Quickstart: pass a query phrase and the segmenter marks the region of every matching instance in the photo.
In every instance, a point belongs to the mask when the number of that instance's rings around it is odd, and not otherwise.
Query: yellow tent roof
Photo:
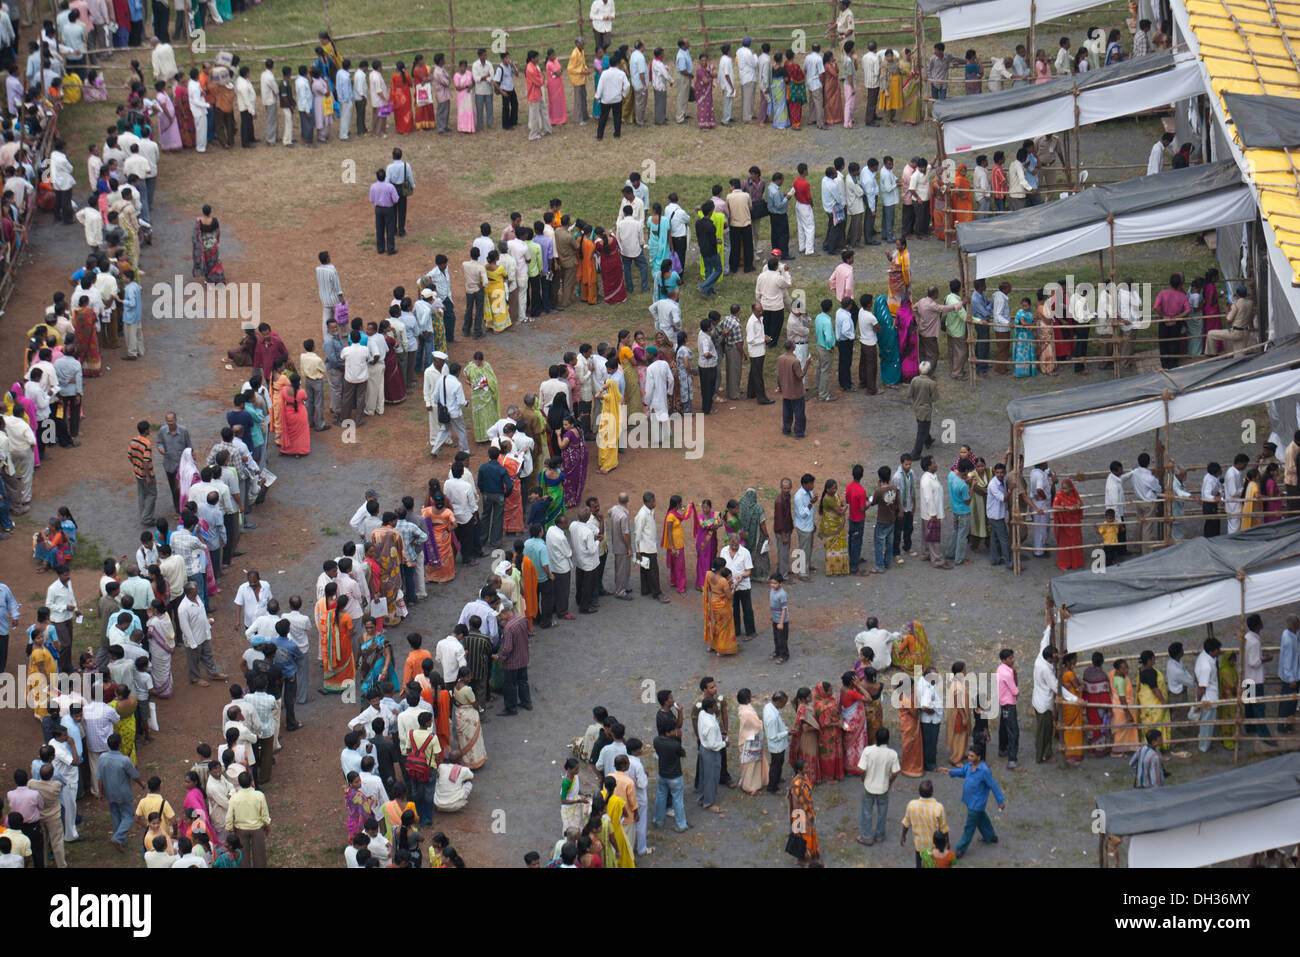
[[[1195,33],[1200,55],[1210,77],[1212,88],[1228,121],[1227,131],[1243,150],[1264,219],[1269,223],[1292,268],[1292,284],[1300,284],[1300,160],[1291,149],[1245,149],[1221,94],[1225,92],[1252,95],[1266,94],[1300,99],[1300,0],[1185,0],[1191,29]]]

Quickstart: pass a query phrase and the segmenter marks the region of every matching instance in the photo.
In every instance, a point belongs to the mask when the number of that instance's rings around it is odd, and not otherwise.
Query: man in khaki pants
[[[685,39],[679,39],[675,62],[676,76],[676,123],[681,124],[686,123],[686,111],[694,79],[694,65],[689,49],[689,41]]]
[[[812,114],[811,119],[818,129],[825,129],[824,108],[824,92],[822,86],[822,77],[825,69],[823,63],[819,44],[813,44],[810,51],[804,59],[803,68],[805,72],[808,102]]]
[[[575,297],[576,287],[576,268],[580,252],[578,242],[571,232],[571,218],[567,215],[563,215],[560,222],[561,228],[555,231],[556,281],[555,308],[562,311]]]
[[[1249,298],[1248,288],[1240,284],[1236,289],[1233,302],[1225,319],[1226,328],[1210,331],[1207,335],[1207,344],[1211,342],[1227,342],[1229,351],[1234,354],[1243,350],[1249,345],[1255,316],[1254,302]],[[1207,353],[1214,354],[1212,350],[1207,349]]]

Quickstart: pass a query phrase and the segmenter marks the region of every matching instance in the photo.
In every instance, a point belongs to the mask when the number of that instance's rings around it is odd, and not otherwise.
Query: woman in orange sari
[[[280,448],[281,454],[300,456],[310,454],[310,425],[307,415],[307,394],[301,387],[301,380],[297,373],[293,373],[288,379],[287,384],[278,392],[281,402],[281,439]]]
[[[283,361],[279,361],[274,369],[271,387],[272,402],[270,419],[268,431],[272,436],[276,445],[282,445],[284,424],[284,392],[289,386],[289,380],[284,370],[285,366]]]
[[[521,486],[518,477],[518,473],[521,467],[521,463],[510,455],[502,454],[498,460],[508,472],[512,480],[512,486],[510,494],[505,497],[503,512],[503,533],[508,534],[516,534],[525,531],[523,515]],[[509,446],[509,440],[503,440],[503,448]]]
[[[531,622],[538,614],[540,607],[539,603],[538,580],[535,567],[529,558],[523,552],[523,539],[516,539],[514,548],[513,563],[520,573],[520,591],[525,614]]]
[[[1128,662],[1122,659],[1117,659],[1108,675],[1111,692],[1111,705],[1112,753],[1122,753],[1134,750],[1138,745],[1138,730],[1134,711],[1117,706],[1123,705],[1131,707],[1137,703],[1134,685],[1129,676]]]
[[[954,224],[969,222],[973,220],[973,211],[974,207],[972,187],[965,164],[959,164],[956,170],[954,186],[949,202]]]
[[[818,727],[818,758],[821,780],[841,781],[844,775],[843,717],[830,682],[824,681],[813,687],[813,709]]]
[[[1078,765],[1082,762],[1084,738],[1083,731],[1084,718],[1083,695],[1083,685],[1075,670],[1078,657],[1076,653],[1071,653],[1062,658],[1062,686],[1073,694],[1078,700],[1074,703],[1062,703],[1062,718],[1064,725],[1064,744],[1066,748],[1066,760],[1072,765]]]
[[[99,346],[98,318],[93,308],[86,306],[78,306],[73,311],[73,323],[78,357],[82,365],[83,377],[87,378],[100,376],[102,371],[101,357]]]
[[[582,300],[590,305],[596,303],[598,298],[598,271],[595,261],[595,244],[591,237],[593,232],[585,222],[578,222],[580,252],[577,268],[577,276],[580,287]]]
[[[452,581],[455,576],[455,560],[453,539],[456,526],[455,515],[447,505],[442,493],[438,492],[433,499],[422,511],[428,540],[425,551],[425,581],[442,584]]]
[[[406,71],[404,62],[398,60],[397,71],[391,76],[390,91],[390,100],[395,131],[400,134],[411,133],[414,128],[414,120],[411,79]]]
[[[901,745],[899,755],[902,775],[913,778],[921,778],[924,773],[924,762],[923,745],[920,731],[919,710],[915,705],[910,680],[900,686],[897,711],[899,716]]]
[[[711,653],[726,656],[735,655],[738,651],[734,623],[730,573],[723,558],[714,559],[713,568],[706,574],[703,595],[704,641],[709,647]]]
[[[818,740],[819,728],[811,699],[812,694],[810,688],[802,687],[796,693],[794,704],[796,711],[796,722],[790,733],[789,759],[792,768],[798,766],[794,763],[799,760],[804,762],[805,774],[811,786],[815,786],[820,780],[820,764],[818,758]]]
[[[422,130],[431,130],[436,128],[436,109],[432,97],[427,105],[415,107],[414,120],[415,128]],[[430,71],[423,54],[417,54],[414,58],[411,73],[413,87],[430,82]]]
[[[338,610],[337,584],[331,582],[326,585],[325,594],[315,605],[315,616],[320,635],[320,658],[323,668],[322,693],[341,693],[355,683],[355,664],[352,645],[352,619],[350,615]]]
[[[1084,565],[1082,545],[1082,529],[1083,509],[1081,500],[1071,480],[1067,478],[1062,480],[1061,487],[1053,500],[1052,518],[1055,525],[1055,537],[1058,548],[1057,555],[1058,568],[1063,571],[1080,568]]]

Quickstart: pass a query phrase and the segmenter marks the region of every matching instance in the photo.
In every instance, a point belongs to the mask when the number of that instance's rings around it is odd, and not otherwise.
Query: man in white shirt
[[[584,506],[577,511],[577,520],[570,524],[569,531],[573,561],[576,569],[576,604],[580,613],[589,614],[596,610],[596,598],[600,583],[598,572],[600,564],[600,543],[598,539],[598,523],[591,523],[591,510]]]
[[[353,421],[358,428],[364,425],[363,413],[365,408],[371,354],[367,346],[361,344],[361,333],[357,330],[350,332],[350,343],[340,351],[340,358],[344,365],[342,399],[341,406],[334,418],[334,424],[341,425],[343,421]]]
[[[772,341],[766,332],[762,307],[755,301],[745,325],[745,345],[750,364],[747,391],[747,398],[756,399],[758,405],[773,404],[775,400],[769,398],[766,393],[763,373],[765,361],[766,347]]]
[[[487,56],[487,48],[478,48],[477,57],[471,67],[472,77],[474,84],[476,130],[482,131],[493,128],[494,66]]]
[[[818,129],[825,129],[823,89],[821,77],[825,70],[819,44],[814,43],[805,58],[802,65],[805,75],[808,104],[811,108],[811,118]]]
[[[659,526],[655,514],[656,499],[654,493],[646,491],[642,496],[643,506],[636,514],[633,524],[631,543],[640,571],[640,588],[642,596],[652,596],[662,603],[669,603],[670,599],[661,591],[658,561],[660,542]],[[615,519],[614,510],[611,510],[611,524]],[[625,505],[620,494],[620,506]]]
[[[556,615],[564,620],[572,620],[576,617],[569,610],[569,596],[573,565],[573,549],[569,541],[568,530],[570,523],[566,515],[561,515],[557,522],[547,530],[544,538],[549,558],[548,568],[550,576],[553,607]]]
[[[1154,546],[1154,542],[1162,538],[1158,513],[1162,490],[1161,483],[1149,469],[1150,455],[1144,452],[1138,456],[1138,466],[1128,474],[1137,500],[1135,506],[1139,527],[1140,554],[1148,554]]]
[[[644,50],[645,46],[643,41],[637,40],[634,47],[629,56],[630,82],[633,90],[634,112],[634,121],[637,126],[646,126],[646,110],[650,80],[650,73]]]
[[[1248,722],[1242,727],[1246,733],[1256,735],[1267,747],[1275,747],[1269,727],[1264,723],[1251,723],[1250,719],[1263,719],[1267,717],[1267,705],[1252,699],[1265,694],[1265,663],[1272,660],[1272,654],[1263,651],[1260,633],[1263,628],[1262,617],[1257,614],[1250,614],[1246,620],[1246,632],[1244,638],[1244,658],[1241,677],[1251,685],[1243,685],[1247,699],[1244,704],[1244,715]]]
[[[737,78],[741,91],[741,120],[746,124],[754,121],[755,92],[757,77],[758,58],[752,48],[753,38],[745,35],[736,56],[736,66]]]
[[[1146,174],[1150,176],[1160,174],[1166,155],[1172,155],[1170,147],[1175,137],[1172,132],[1164,132],[1161,137],[1151,148],[1149,153]]]
[[[615,4],[614,0],[593,0],[589,10],[589,17],[595,38],[597,52],[602,48],[608,48],[612,38],[612,29],[616,14]]]
[[[647,259],[642,240],[642,225],[636,214],[636,201],[629,201],[625,197],[615,229],[615,234],[619,247],[623,270],[625,289],[632,290],[632,268],[634,263],[639,272],[641,285],[639,290],[643,293],[650,291]],[[602,118],[608,111],[602,109]]]
[[[251,629],[257,620],[266,615],[268,603],[273,598],[270,586],[260,580],[259,572],[250,569],[247,573],[247,580],[239,586],[234,601],[239,614],[236,624],[241,630]],[[273,637],[270,633],[264,637]]]
[[[1210,752],[1213,742],[1209,739],[1215,736],[1215,719],[1218,713],[1219,686],[1217,658],[1221,652],[1221,643],[1217,638],[1207,637],[1203,643],[1203,649],[1196,659],[1194,669],[1199,707],[1190,711],[1193,718],[1201,722],[1198,729],[1199,749],[1202,753]]]
[[[751,554],[747,548],[740,544],[739,533],[733,532],[728,535],[728,544],[720,553],[730,571],[733,588],[732,602],[733,606],[733,618],[737,626],[736,633],[741,634],[739,626],[743,623],[744,629],[743,634],[744,640],[752,640],[756,634],[752,604],[752,582],[753,562]]]
[[[205,687],[210,683],[200,677],[199,666],[201,662],[212,680],[225,680],[226,675],[220,672],[213,656],[211,644],[211,627],[205,607],[198,599],[198,586],[192,581],[187,581],[183,597],[177,610],[182,640],[185,645],[190,683]]]
[[[431,456],[436,456],[440,447],[451,440],[454,431],[459,450],[469,452],[469,447],[464,419],[464,412],[467,402],[462,385],[458,377],[461,370],[459,363],[451,362],[447,364],[447,374],[439,379],[434,385],[431,404],[426,394],[426,406],[430,414],[430,428],[439,419],[438,406],[444,408],[448,421],[439,423],[438,431],[431,445]],[[426,373],[426,393],[428,392],[428,378]]]
[[[1109,474],[1106,479],[1104,497],[1104,507],[1114,511],[1115,519],[1119,526],[1119,543],[1121,555],[1127,554],[1127,537],[1125,521],[1125,495],[1123,483],[1131,478],[1132,472],[1124,472],[1121,463],[1117,460],[1111,462],[1109,466]]]
[[[669,342],[676,343],[677,339],[677,333],[682,331],[681,311],[678,301],[680,292],[674,288],[663,298],[657,300],[650,305],[649,311],[654,318],[656,329],[667,337]]]
[[[715,806],[722,765],[722,757],[727,745],[717,718],[718,702],[713,696],[704,697],[698,717],[696,729],[699,741],[699,804],[706,809]]]
[[[448,634],[436,644],[434,652],[439,672],[443,677],[445,684],[453,685],[459,672],[459,668],[467,665],[467,660],[465,648],[456,634]]]
[[[1250,460],[1243,452],[1235,456],[1233,466],[1224,471],[1223,488],[1224,510],[1227,516],[1227,533],[1232,534],[1240,530],[1245,488],[1245,476]]]
[[[937,476],[938,464],[932,457],[927,455],[921,460],[922,472],[919,483],[916,507],[917,517],[924,528],[926,523],[936,519],[942,522],[944,515],[944,503],[948,497],[948,491],[940,482]],[[954,566],[946,560],[940,543],[925,541],[925,555],[933,567],[950,568]]]
[[[1035,750],[1037,763],[1045,763],[1051,760],[1054,734],[1054,703],[1058,692],[1066,703],[1076,704],[1079,699],[1068,689],[1061,686],[1056,671],[1057,650],[1049,643],[1035,660],[1033,679],[1032,704],[1036,716],[1035,737]]]
[[[624,72],[616,66],[611,65],[602,71],[595,90],[595,98],[602,108],[597,127],[597,140],[603,140],[604,132],[607,121],[612,116],[614,129],[613,136],[618,139],[621,135],[621,101],[631,87],[630,81]]]
[[[785,692],[778,690],[764,706],[762,714],[763,730],[769,762],[767,789],[769,793],[777,793],[780,787],[783,767],[789,744],[789,730],[781,714],[781,710],[787,702],[788,698]]]
[[[1166,665],[1165,674],[1170,703],[1186,703],[1194,700],[1197,685],[1196,678],[1183,664],[1184,650],[1182,642],[1173,642],[1168,649],[1169,658]],[[1169,742],[1186,741],[1190,734],[1190,729],[1182,728],[1171,728]],[[1187,720],[1188,709],[1179,708],[1170,712],[1175,716],[1175,720],[1180,720],[1176,715],[1183,715],[1182,720]]]
[[[721,115],[718,122],[723,126],[729,126],[732,122],[736,89],[736,81],[734,61],[730,55],[731,45],[724,42],[720,48],[720,53],[717,63],[717,83],[722,99]]]
[[[266,145],[271,146],[275,145],[277,138],[278,116],[279,112],[278,81],[273,71],[274,60],[267,58],[264,63],[264,68],[259,78],[260,97],[265,117],[265,130],[264,134]]]

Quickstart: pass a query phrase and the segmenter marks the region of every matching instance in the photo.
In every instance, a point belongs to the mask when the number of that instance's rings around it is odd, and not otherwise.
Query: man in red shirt
[[[815,255],[815,225],[811,186],[807,179],[808,168],[806,162],[797,165],[797,174],[790,192],[786,195],[794,197],[799,250],[801,255]]]
[[[852,480],[846,487],[849,523],[848,543],[850,574],[864,574],[859,570],[867,509],[867,493],[861,482],[864,472],[863,465],[855,464],[852,468]]]

